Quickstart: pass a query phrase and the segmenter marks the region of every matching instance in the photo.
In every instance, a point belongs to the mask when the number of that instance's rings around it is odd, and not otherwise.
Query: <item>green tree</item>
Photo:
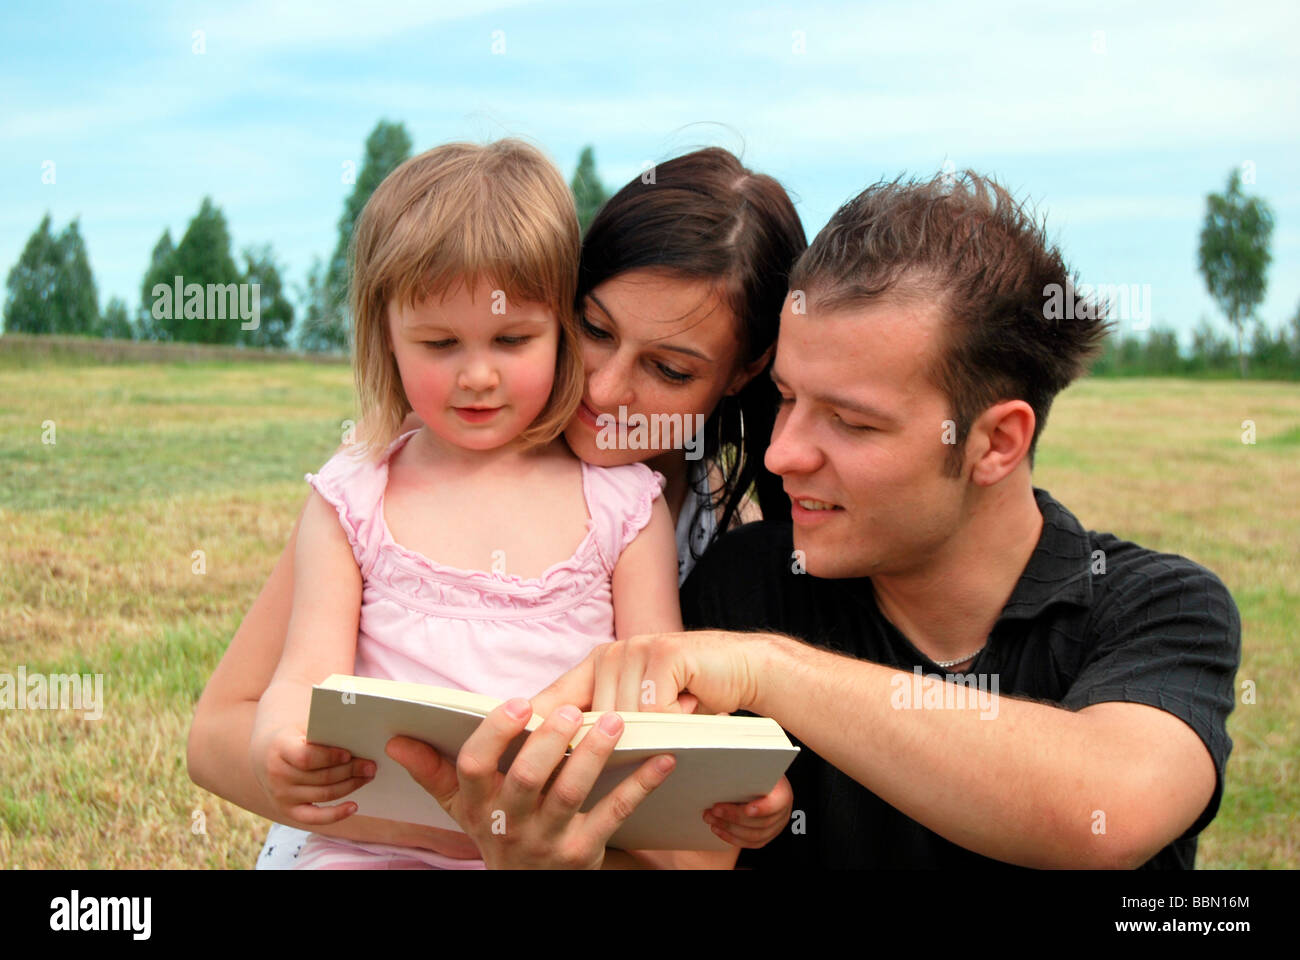
[[[152,314],[152,309],[154,302],[153,290],[158,283],[170,287],[173,283],[175,274],[175,248],[169,229],[165,229],[152,251],[149,265],[142,280],[140,307],[137,318],[141,339],[166,339],[168,335],[167,328],[163,326],[164,321],[155,320]]]
[[[1207,212],[1200,238],[1199,266],[1210,292],[1236,332],[1240,376],[1246,377],[1246,355],[1242,345],[1244,324],[1262,300],[1266,289],[1266,274],[1271,258],[1269,247],[1274,221],[1270,205],[1258,198],[1245,196],[1241,189],[1239,173],[1234,167],[1224,194],[1210,194],[1207,198]]]
[[[237,300],[241,274],[232,257],[230,236],[224,215],[209,197],[205,197],[180,242],[170,256],[164,257],[162,275],[157,282],[168,288],[155,295],[152,286],[147,292],[150,299],[151,319],[164,330],[168,339],[204,343],[234,343],[240,334],[241,316],[227,294],[220,293],[234,285]],[[174,279],[181,276],[182,297],[174,297]],[[208,297],[209,285],[218,290],[219,295]],[[202,298],[190,293],[197,284]]]
[[[7,293],[4,314],[5,330],[25,333],[89,334],[94,332],[100,323],[95,282],[77,219],[73,219],[57,236],[51,233],[51,220],[48,213],[29,239],[18,261],[11,270],[6,281]]]
[[[119,298],[113,297],[109,302],[102,316],[95,334],[103,339],[132,339],[134,335],[134,330],[131,322],[128,308],[125,302]]]
[[[308,272],[305,285],[298,287],[297,294],[302,310],[302,321],[297,328],[298,346],[301,350],[317,352],[345,349],[348,345],[347,328],[342,329],[342,343],[338,342],[335,335],[338,331],[329,322],[330,311],[334,308],[330,301],[325,280],[326,268],[319,257],[315,257]]]
[[[73,219],[54,241],[56,278],[50,302],[51,310],[56,325],[55,332],[90,335],[98,329],[100,321],[96,286],[84,241],[80,233],[78,219]]]
[[[398,166],[410,157],[412,142],[402,123],[392,123],[381,119],[366,139],[361,169],[345,202],[338,223],[338,238],[323,279],[318,278],[318,289],[312,294],[321,310],[305,310],[301,339],[304,344],[313,344],[315,349],[347,349],[350,324],[347,305],[349,274],[349,255],[355,223],[374,190]]]
[[[599,178],[596,171],[593,148],[587,145],[581,152],[576,170],[570,185],[574,198],[581,231],[584,236],[591,221],[604,203],[609,199],[609,195]]]
[[[269,244],[260,247],[250,247],[244,251],[245,268],[241,282],[257,285],[259,310],[259,322],[255,329],[248,330],[238,329],[239,342],[252,346],[282,348],[287,345],[294,318],[294,308],[284,294],[282,279],[271,248]]]
[[[49,304],[56,276],[54,247],[55,241],[51,233],[51,219],[48,212],[28,240],[18,261],[8,274],[6,282],[6,299],[4,311],[5,332],[40,333],[52,332]]]

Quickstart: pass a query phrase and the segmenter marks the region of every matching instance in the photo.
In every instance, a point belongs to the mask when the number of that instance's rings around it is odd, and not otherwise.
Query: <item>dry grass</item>
[[[97,721],[71,711],[0,710],[0,867],[175,867],[252,865],[267,823],[192,785],[185,771],[185,741],[194,701],[278,555],[307,491],[301,475],[320,466],[339,442],[341,421],[352,414],[349,369],[291,363],[85,366],[63,362],[14,365],[0,369],[0,672],[103,673],[107,708]],[[1040,452],[1036,479],[1092,526],[1200,561],[1224,578],[1242,609],[1245,653],[1239,678],[1256,682],[1259,703],[1237,707],[1228,726],[1235,743],[1223,809],[1201,840],[1200,866],[1298,867],[1297,790],[1296,549],[1300,536],[1300,385],[1111,380],[1082,382],[1059,399]],[[1240,423],[1255,419],[1259,442],[1243,446]],[[45,420],[55,421],[57,444],[41,443]],[[203,550],[206,572],[194,573],[195,550]]]

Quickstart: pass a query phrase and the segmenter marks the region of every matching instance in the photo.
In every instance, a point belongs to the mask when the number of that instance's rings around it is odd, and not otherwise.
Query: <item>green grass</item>
[[[0,671],[103,673],[108,710],[96,721],[70,711],[0,711],[0,867],[223,867],[252,865],[267,823],[192,785],[185,771],[185,743],[194,702],[279,554],[308,491],[301,475],[319,468],[341,440],[342,422],[353,415],[351,373],[346,366],[267,361],[96,365],[81,358],[22,363],[10,356],[0,373]],[[1034,477],[1090,526],[1191,558],[1214,570],[1232,590],[1243,619],[1243,663],[1237,680],[1255,683],[1257,703],[1239,705],[1228,722],[1234,746],[1221,813],[1200,839],[1201,867],[1300,867],[1298,747],[1300,743],[1300,684],[1296,648],[1300,591],[1296,544],[1300,542],[1300,385],[1256,382],[1113,379],[1083,381],[1058,398],[1040,445]],[[1241,443],[1241,421],[1255,420],[1256,444]],[[42,444],[43,421],[54,421],[56,444]],[[195,550],[203,550],[205,573],[193,572]],[[204,819],[206,833],[192,831],[196,813]]]

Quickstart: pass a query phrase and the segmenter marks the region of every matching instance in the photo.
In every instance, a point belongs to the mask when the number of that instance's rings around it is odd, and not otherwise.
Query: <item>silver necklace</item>
[[[936,665],[942,668],[947,668],[971,659],[979,654],[987,645],[987,642],[971,654],[945,661],[934,661]]]

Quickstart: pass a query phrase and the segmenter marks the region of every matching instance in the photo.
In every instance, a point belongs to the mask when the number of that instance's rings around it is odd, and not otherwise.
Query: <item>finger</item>
[[[499,808],[505,811],[507,827],[518,818],[532,814],[539,806],[541,791],[550,780],[567,753],[572,739],[581,725],[581,712],[572,705],[565,705],[550,714],[541,726],[530,734],[505,776],[498,798]]]
[[[739,808],[729,805],[724,805],[728,808],[720,812],[717,805],[705,813],[706,822],[715,823],[725,828],[738,827],[752,828],[759,830],[768,830],[779,827],[789,819],[789,811],[781,811],[762,817],[751,817],[739,812]]]
[[[454,764],[444,758],[430,745],[412,738],[398,736],[390,739],[386,745],[386,754],[407,769],[413,779],[446,809],[458,793],[459,784]]]
[[[681,712],[686,713],[694,713],[698,705],[698,699],[695,695],[684,692],[679,692],[677,700],[678,704],[681,708]]]
[[[281,751],[281,755],[285,762],[300,770],[316,770],[345,763],[353,759],[350,753],[342,748],[310,743],[306,741],[305,737],[301,737],[286,745]]]
[[[361,758],[355,758],[349,762],[313,770],[304,769],[290,764],[281,757],[281,768],[277,773],[299,786],[318,786],[337,783],[351,779],[367,780],[372,778],[375,770],[375,765],[372,761]]]
[[[699,700],[694,694],[683,694],[690,681],[688,668],[677,644],[671,638],[675,635],[660,635],[655,644],[649,649],[643,672],[644,679],[650,682],[655,693],[656,703],[651,709],[661,712],[680,713],[694,712]]]
[[[608,646],[604,644],[591,652],[586,659],[563,675],[531,699],[532,710],[540,716],[546,717],[566,703],[577,705],[580,710],[586,709],[592,705],[594,664],[603,647]]]
[[[312,825],[320,825],[338,822],[354,814],[358,808],[356,803],[348,802],[336,805],[319,807],[309,804],[302,804],[292,807],[288,812],[291,818],[300,822]]]
[[[618,684],[622,672],[627,646],[627,641],[616,641],[603,647],[593,661],[593,690],[591,711],[603,713],[617,709],[618,693]]]
[[[625,723],[617,713],[608,712],[588,731],[574,750],[545,796],[538,814],[538,820],[549,833],[556,833],[565,829],[571,820],[580,810],[605,766],[623,732]]]
[[[517,698],[506,702],[489,713],[462,746],[456,759],[456,766],[462,803],[467,810],[487,814],[489,802],[497,791],[500,776],[499,767],[502,756],[510,745],[524,730],[533,712],[528,701]],[[511,708],[519,709],[519,716],[511,716]]]
[[[636,809],[638,805],[668,778],[677,763],[672,755],[661,755],[648,759],[596,804],[586,816],[585,824],[593,835],[607,843],[609,839]]]
[[[322,803],[338,799],[352,792],[370,782],[370,778],[354,778],[324,786],[293,786],[283,792],[283,802],[303,804]]]
[[[648,638],[633,638],[625,644],[620,668],[614,681],[616,686],[615,705],[612,709],[633,712],[657,709],[656,703],[658,692],[655,686],[643,684],[648,647]]]
[[[738,836],[732,832],[735,828],[723,828],[715,825],[710,827],[714,834],[731,845],[742,848],[755,849],[763,846],[772,839],[766,835],[750,839]]]

